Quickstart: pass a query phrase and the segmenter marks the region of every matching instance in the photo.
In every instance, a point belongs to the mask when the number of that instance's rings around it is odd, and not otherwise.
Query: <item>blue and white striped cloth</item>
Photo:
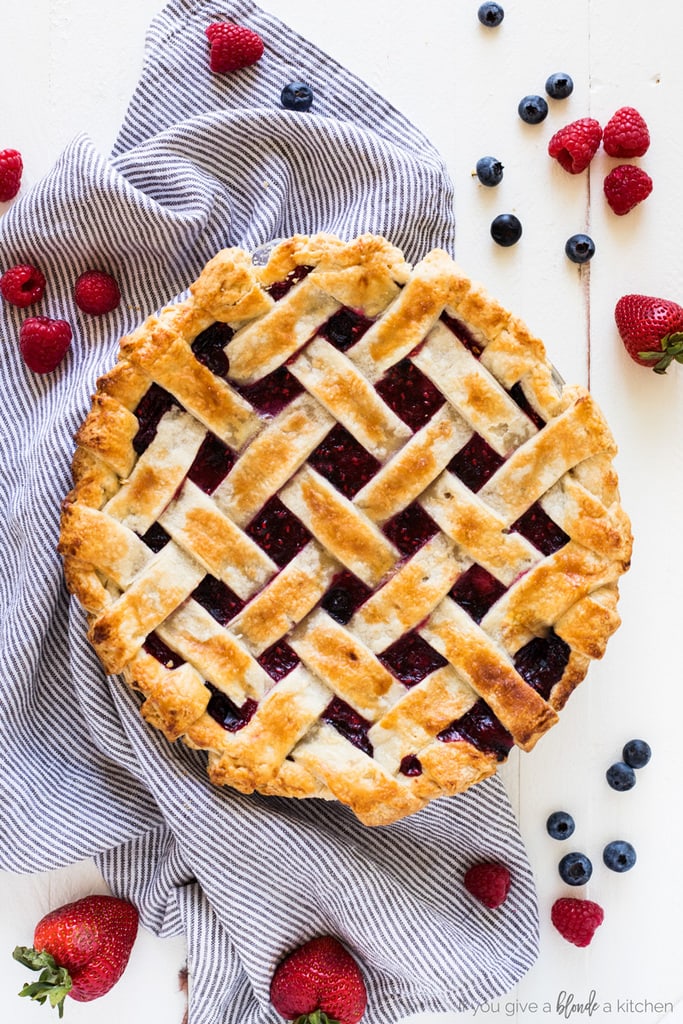
[[[325,230],[350,238],[365,230],[386,235],[414,261],[434,246],[454,249],[453,194],[443,162],[428,140],[382,98],[320,51],[248,0],[172,0],[151,25],[142,77],[111,156],[99,154],[86,136],[73,141],[48,175],[9,209],[0,222],[0,271],[18,262],[36,263],[47,274],[47,296],[31,313],[67,318],[74,327],[74,343],[61,368],[47,376],[33,375],[20,360],[17,339],[24,312],[6,304],[0,310],[2,374],[2,677],[0,681],[0,868],[21,873],[44,870],[93,855],[113,891],[136,902],[144,925],[161,935],[187,935],[191,1024],[272,1024],[279,1019],[267,1000],[273,967],[289,949],[316,934],[334,932],[348,945],[364,967],[369,993],[366,1024],[390,1022],[417,1011],[450,1011],[476,1006],[508,990],[536,959],[538,923],[533,878],[504,790],[495,778],[386,829],[366,829],[341,805],[241,795],[213,788],[206,779],[203,754],[170,744],[140,718],[137,699],[118,678],[106,678],[86,641],[82,612],[67,596],[56,551],[60,500],[69,488],[73,433],[88,409],[96,378],[114,363],[119,338],[184,288],[217,249],[236,244],[252,249],[275,237]],[[233,75],[212,76],[207,67],[206,25],[226,18],[252,27],[265,39],[265,55],[258,64]],[[503,860],[513,871],[513,887],[507,903],[493,914],[472,900],[460,884],[466,866],[481,859]],[[113,272],[125,298],[117,311],[105,318],[88,318],[71,301],[76,275],[95,266]],[[282,110],[278,99],[284,83],[304,79],[315,89],[315,108],[304,115]]]

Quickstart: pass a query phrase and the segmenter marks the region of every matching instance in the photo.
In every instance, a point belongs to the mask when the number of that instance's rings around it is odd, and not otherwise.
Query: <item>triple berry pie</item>
[[[142,715],[168,738],[207,751],[210,779],[246,793],[337,799],[369,826],[391,823],[492,774],[515,744],[526,751],[557,721],[559,711],[618,625],[617,584],[630,559],[631,525],[619,502],[612,435],[592,397],[583,387],[562,386],[541,344],[520,321],[469,280],[445,252],[434,250],[413,267],[387,240],[367,234],[349,243],[321,234],[282,241],[260,267],[241,249],[224,249],[208,263],[184,300],[166,308],[122,341],[118,364],[99,381],[90,412],[76,435],[73,489],[64,502],[60,546],[68,585],[88,614],[90,640],[108,673],[119,673],[144,696]]]

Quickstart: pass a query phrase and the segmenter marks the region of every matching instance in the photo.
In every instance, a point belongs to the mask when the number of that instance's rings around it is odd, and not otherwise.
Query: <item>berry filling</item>
[[[197,359],[217,376],[224,378],[229,374],[229,362],[228,357],[224,350],[234,334],[233,330],[225,323],[216,321],[197,336],[192,345],[192,351]]]
[[[570,538],[545,512],[537,501],[509,528],[521,534],[546,556],[550,555],[564,546],[569,542]]]
[[[318,335],[324,338],[338,350],[344,352],[358,341],[374,322],[367,318],[363,314],[348,307],[343,307],[338,311],[318,330]]]
[[[173,406],[178,404],[174,396],[154,382],[142,397],[135,411],[139,424],[138,430],[132,442],[134,450],[138,455],[142,455],[155,437],[158,425],[164,414],[170,410]]]
[[[300,660],[295,652],[284,640],[280,640],[267,649],[258,659],[259,664],[276,683],[291,672],[296,666]]]
[[[199,604],[217,621],[224,626],[242,609],[244,603],[225,583],[211,575],[207,574],[192,594],[193,599]]]
[[[314,268],[306,265],[298,265],[282,280],[274,283],[265,289],[275,302],[281,300],[291,289],[294,285],[305,278]]]
[[[309,540],[311,535],[301,521],[282,504],[276,496],[268,501],[247,526],[245,531],[269,556],[281,568],[290,562]]]
[[[514,658],[515,669],[524,680],[546,700],[548,700],[553,687],[562,677],[568,663],[571,650],[568,644],[552,630],[547,637],[535,637],[517,652]]]
[[[240,708],[225,694],[212,684],[207,682],[207,688],[212,692],[207,707],[208,714],[227,731],[236,732],[248,724],[258,706],[257,702],[248,697]]]
[[[379,659],[399,681],[408,687],[412,687],[424,679],[428,675],[447,664],[446,660],[417,633],[413,631],[405,634],[379,655]]]
[[[208,432],[188,472],[188,479],[197,485],[204,493],[210,494],[215,490],[231,469],[235,461],[235,454],[220,439]]]
[[[503,457],[494,451],[480,435],[474,433],[470,439],[448,464],[447,468],[470,488],[475,494],[489,480],[505,461]]]
[[[458,604],[466,610],[475,622],[479,623],[488,611],[507,589],[504,585],[480,565],[474,564],[459,577],[450,592],[451,598]]]
[[[171,539],[169,535],[160,524],[154,522],[141,538],[144,542],[153,552],[157,553],[162,550]]]
[[[333,577],[330,587],[321,600],[321,606],[333,619],[341,624],[348,623],[356,611],[372,594],[372,590],[349,570],[344,569]]]
[[[422,775],[422,766],[417,756],[413,755],[405,755],[400,762],[399,770],[401,774],[411,777]]]
[[[382,529],[384,533],[403,555],[411,556],[431,538],[439,532],[438,526],[428,514],[418,503],[414,502],[387,522]]]
[[[273,416],[279,412],[304,390],[302,385],[290,372],[284,364],[271,373],[249,385],[231,382],[231,386],[244,398],[262,414]]]
[[[509,391],[510,396],[522,411],[529,417],[539,430],[545,426],[545,422],[539,414],[532,407],[523,391],[521,384],[518,381]]]
[[[156,633],[152,633],[147,636],[143,645],[143,649],[168,669],[172,670],[182,666],[185,662],[182,656],[167,646]]]
[[[325,709],[321,717],[323,721],[332,726],[351,743],[371,757],[373,756],[373,747],[367,735],[372,723],[361,716],[348,704],[338,697],[334,697]]]
[[[471,332],[463,322],[443,312],[441,316],[441,320],[449,329],[476,358],[479,358],[483,350],[482,345],[476,340]]]
[[[346,497],[350,499],[373,477],[380,468],[380,463],[340,424],[336,424],[309,457],[309,464],[324,477]]]
[[[394,365],[376,385],[376,390],[385,403],[415,432],[428,422],[434,414],[445,402],[445,398],[435,385],[406,357]]]
[[[437,735],[437,739],[444,742],[467,741],[483,752],[493,754],[500,761],[504,760],[512,747],[514,743],[512,736],[507,732],[483,699],[479,699],[462,717],[458,719]]]

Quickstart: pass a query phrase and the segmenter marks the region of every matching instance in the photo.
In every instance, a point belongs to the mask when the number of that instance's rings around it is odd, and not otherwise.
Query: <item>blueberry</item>
[[[619,840],[608,843],[605,847],[603,853],[603,860],[605,865],[612,870],[621,873],[630,870],[636,862],[636,852],[633,846],[628,842]]]
[[[630,741],[624,746],[622,755],[625,763],[633,769],[638,769],[644,767],[649,761],[651,757],[651,749],[648,743],[642,740],[636,739]]]
[[[526,123],[534,125],[542,122],[546,117],[548,113],[548,105],[545,99],[537,95],[527,95],[520,100],[518,107],[518,112],[521,119]]]
[[[481,4],[478,10],[477,15],[480,22],[487,27],[497,27],[502,21],[504,17],[504,10],[500,4],[493,2],[486,2]]]
[[[306,84],[302,82],[292,82],[285,86],[281,93],[281,105],[287,109],[299,111],[308,111],[313,103],[313,93],[311,88]]]
[[[553,813],[548,817],[546,825],[548,834],[553,838],[559,840],[564,840],[570,837],[573,833],[575,829],[575,824],[573,818],[569,813],[562,811],[558,811]]]
[[[573,262],[578,264],[582,264],[590,261],[595,253],[595,244],[591,237],[585,234],[577,234],[570,237],[565,244],[565,252],[568,258]]]
[[[546,81],[545,88],[548,95],[554,99],[565,99],[572,93],[574,85],[571,77],[567,74],[562,72],[551,74]]]
[[[607,781],[611,788],[621,792],[630,790],[636,783],[636,777],[632,767],[622,761],[615,763],[608,768],[606,775]]]
[[[500,214],[492,221],[490,229],[491,236],[496,243],[502,246],[507,247],[514,245],[521,238],[522,232],[522,226],[518,218],[512,214]]]
[[[561,877],[567,885],[577,886],[586,884],[589,880],[592,874],[592,864],[589,858],[584,854],[577,852],[573,852],[564,856],[559,863],[558,869]]]
[[[479,180],[483,185],[490,187],[497,186],[501,181],[503,177],[503,164],[493,156],[484,156],[477,161],[476,168],[476,173]]]

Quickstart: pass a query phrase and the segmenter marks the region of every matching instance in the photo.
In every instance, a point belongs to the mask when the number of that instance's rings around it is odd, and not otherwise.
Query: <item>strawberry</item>
[[[610,156],[622,159],[628,159],[644,155],[650,145],[650,134],[646,123],[640,114],[635,108],[627,106],[618,109],[606,125],[603,134],[603,146],[606,153]]]
[[[503,904],[509,892],[511,880],[510,873],[506,866],[496,863],[478,863],[469,868],[464,877],[465,888],[477,899],[487,907],[491,909],[495,909]]]
[[[608,203],[613,212],[619,216],[623,216],[649,196],[652,191],[653,183],[649,175],[639,167],[623,164],[612,169],[604,180],[604,192]]]
[[[615,320],[620,336],[629,355],[639,364],[650,367],[657,373],[664,374],[672,361],[683,362],[683,307],[672,301],[644,295],[628,294],[620,298],[615,307]]]
[[[37,982],[25,984],[19,995],[29,997],[43,1004],[48,999],[51,1006],[58,1008],[60,1019],[63,1014],[64,999],[68,995],[78,1001],[89,1001],[105,995],[120,978],[127,964],[138,929],[138,914],[136,908],[128,902],[109,895],[92,895],[53,910],[39,921],[34,931],[34,948],[16,946],[13,957],[29,969],[42,971]]]
[[[0,150],[0,202],[5,202],[14,198],[20,189],[23,167],[22,155],[15,149]]]
[[[224,73],[238,70],[256,63],[265,51],[263,42],[257,33],[245,27],[226,22],[212,24],[204,31],[210,43],[210,68],[215,73]]]
[[[358,1024],[366,1008],[367,996],[365,985],[357,963],[335,937],[327,935],[312,939],[286,956],[276,969],[271,982],[270,997],[276,1011],[289,1020],[296,1019],[296,1024]]]
[[[598,121],[592,118],[582,118],[565,126],[556,132],[549,141],[548,148],[549,155],[557,160],[564,169],[572,174],[578,174],[587,167],[598,149],[602,138],[602,130]]]
[[[68,322],[61,319],[55,319],[43,316],[33,316],[23,321],[19,333],[20,350],[25,363],[33,371],[39,373],[48,373],[55,369],[62,359],[70,346],[72,338],[72,331]]]
[[[601,925],[604,919],[604,910],[596,903],[589,900],[570,897],[557,899],[551,908],[551,919],[554,926],[566,940],[579,947],[585,947],[589,945],[597,928]]]

